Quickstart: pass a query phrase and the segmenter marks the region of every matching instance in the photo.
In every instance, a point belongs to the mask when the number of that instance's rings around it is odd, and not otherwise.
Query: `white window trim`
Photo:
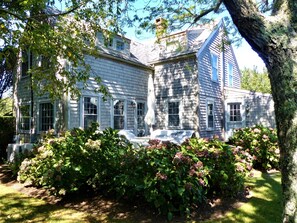
[[[55,131],[56,133],[57,114],[56,116],[57,111],[56,106],[56,101],[54,102],[49,101],[51,100],[41,100],[37,102],[37,124],[36,129],[38,129],[38,133],[47,132],[45,131],[40,130],[40,104],[47,103],[52,103],[53,105],[53,128]]]
[[[110,125],[113,129],[114,127],[114,106],[117,101],[124,101],[124,129],[127,129],[127,108],[128,104],[127,103],[127,99],[121,98],[115,98],[111,99],[111,125]]]
[[[83,128],[84,128],[84,98],[87,97],[92,97],[97,98],[97,121],[99,124],[99,129],[100,127],[100,122],[101,124],[100,116],[101,118],[100,108],[101,102],[100,104],[101,98],[101,96],[89,94],[85,94],[81,96],[80,103],[80,118],[79,116],[80,120],[80,127]]]
[[[244,101],[244,99],[240,98],[235,98],[233,99],[229,99],[225,101],[225,105],[226,115],[225,114],[226,122],[227,125],[227,122],[231,122],[229,121],[230,119],[230,109],[229,104],[239,103],[240,105],[241,119],[242,120],[237,122],[240,122],[245,123],[245,118],[246,120],[245,115],[246,115],[245,113],[245,109],[246,105]]]
[[[20,109],[21,106],[27,106],[29,105],[29,130],[24,130],[19,127],[18,126],[18,131],[21,133],[30,133],[31,131],[32,125],[31,121],[33,120],[31,120],[32,116],[31,111],[31,103],[30,101],[28,102],[20,102],[19,105],[18,114],[17,112],[18,116],[18,124],[20,124],[20,120],[22,117]]]
[[[213,99],[207,99],[206,102],[206,130],[209,131],[213,131],[215,128],[215,100]],[[208,118],[208,105],[211,104],[213,105],[213,127],[209,127]]]
[[[227,121],[233,123],[242,123],[244,119],[243,114],[244,110],[243,109],[244,105],[243,107],[243,103],[239,102],[228,102],[227,105]],[[231,121],[230,118],[230,105],[233,104],[239,104],[240,106],[240,114],[241,120],[239,121]]]
[[[125,50],[125,42],[122,40],[117,39],[116,38],[115,43],[114,49],[121,52]],[[118,49],[118,43],[123,44],[123,49]]]
[[[133,103],[134,101],[136,108],[135,106],[134,121],[134,132],[137,133],[137,128],[138,124],[137,117],[137,107],[138,103],[144,103],[144,111],[145,115],[144,113],[145,116],[147,112],[147,105],[146,101],[142,100],[133,100]],[[147,124],[145,122],[145,132],[149,131],[148,130]]]
[[[211,80],[214,82],[218,83],[219,81],[219,55],[213,52],[210,52],[210,57],[211,73]],[[215,81],[213,78],[213,56],[216,56],[217,58],[217,62],[216,66],[217,72],[217,78]]]
[[[228,62],[228,85],[229,87],[233,87],[234,85],[234,66],[232,62]],[[230,73],[230,64],[232,67],[232,73]],[[232,77],[232,84],[230,81],[230,77]]]
[[[182,129],[183,127],[183,122],[182,118],[183,110],[183,104],[181,99],[167,99],[165,102],[166,107],[165,108],[166,114],[165,118],[166,128],[170,128],[171,129],[175,128],[178,129]],[[169,105],[168,107],[169,102],[179,102],[179,126],[170,126],[169,123],[169,117],[168,119],[169,113]]]

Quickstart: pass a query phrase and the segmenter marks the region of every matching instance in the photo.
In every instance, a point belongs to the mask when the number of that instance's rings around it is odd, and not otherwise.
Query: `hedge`
[[[1,162],[3,157],[4,158],[6,159],[7,154],[6,151],[7,145],[12,142],[13,142],[13,137],[15,134],[15,117],[11,116],[0,116],[0,160]]]

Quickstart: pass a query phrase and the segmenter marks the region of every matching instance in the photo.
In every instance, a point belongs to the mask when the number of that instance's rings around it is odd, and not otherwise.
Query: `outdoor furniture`
[[[151,139],[157,139],[163,141],[169,141],[180,145],[181,144],[188,138],[192,137],[192,135],[196,132],[193,130],[154,130],[151,135]]]
[[[136,148],[140,146],[139,145],[147,146],[149,145],[148,142],[150,138],[148,137],[139,137],[135,136],[132,130],[120,130],[118,134],[122,136],[126,136],[124,137],[131,142]]]
[[[7,161],[10,162],[14,162],[16,158],[16,155],[24,153],[22,154],[25,154],[31,152],[33,149],[33,144],[29,143],[26,143],[22,144],[8,144],[6,151],[7,151]]]

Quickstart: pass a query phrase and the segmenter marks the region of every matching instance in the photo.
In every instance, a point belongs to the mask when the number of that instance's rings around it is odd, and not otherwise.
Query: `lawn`
[[[44,201],[39,199],[31,198],[9,187],[0,184],[0,223],[19,222],[23,222],[38,223],[42,222],[53,223],[59,222],[60,223],[76,223],[93,222],[87,214],[58,206],[48,204]]]
[[[258,223],[274,223],[281,222],[281,216],[282,212],[281,203],[281,177],[279,172],[269,174],[257,172],[255,176],[248,180],[247,184],[251,189],[251,197],[248,202],[244,204],[239,208],[232,211],[228,213],[222,218],[217,220],[208,221],[206,222],[219,223],[235,222],[240,223],[247,223],[251,222]]]
[[[41,200],[29,197],[9,187],[0,184],[0,223],[17,222],[46,222],[73,223],[77,222],[81,223],[88,222],[136,222],[131,219],[127,221],[127,219],[122,221],[118,219],[111,219],[107,216],[91,216],[84,212],[82,212],[56,205],[51,205]],[[277,222],[281,222],[281,197],[280,174],[278,173],[266,174],[257,172],[255,177],[248,180],[247,184],[250,188],[251,197],[248,202],[242,205],[241,207],[230,212],[227,212],[225,216],[219,219],[207,221],[204,223],[235,222],[244,223],[251,222],[272,223]],[[150,222],[149,220],[145,222]]]

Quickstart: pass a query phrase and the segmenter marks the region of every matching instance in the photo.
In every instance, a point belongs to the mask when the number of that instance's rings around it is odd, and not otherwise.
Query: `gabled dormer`
[[[103,33],[98,33],[97,36],[97,41],[96,43],[99,48],[105,48],[109,50],[114,51],[118,53],[129,54],[130,52],[130,48],[131,40],[127,38],[123,37],[119,35],[115,35],[109,38],[103,35]]]

